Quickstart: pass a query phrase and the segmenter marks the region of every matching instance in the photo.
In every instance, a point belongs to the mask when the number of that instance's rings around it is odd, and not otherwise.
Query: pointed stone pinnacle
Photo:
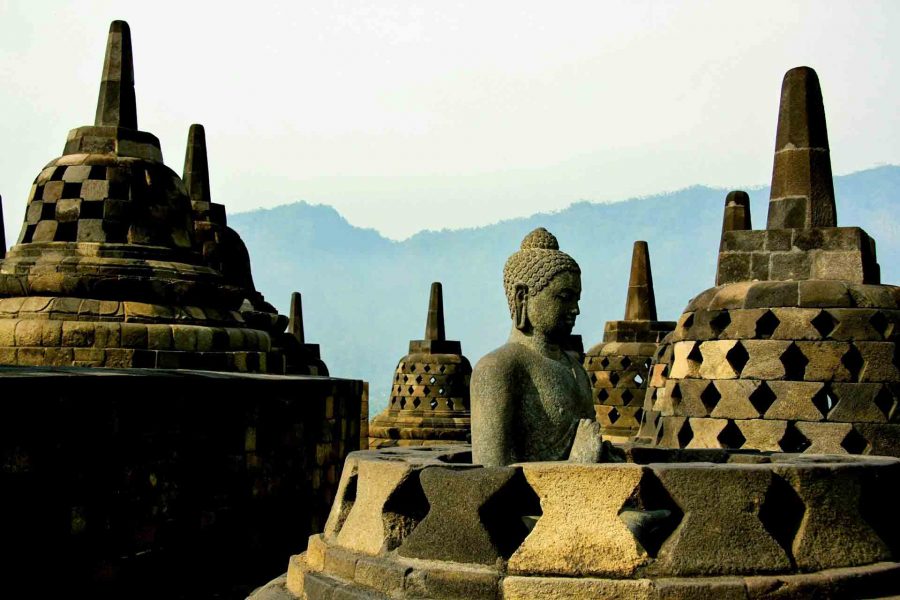
[[[648,245],[646,241],[635,241],[633,249],[630,278],[627,295],[625,316],[624,320],[642,320],[657,321],[657,315],[650,262]]]
[[[749,195],[743,191],[736,190],[728,193],[726,198],[725,205],[722,229],[722,234],[727,231],[748,230],[752,229],[751,221],[750,204]]]
[[[767,226],[768,229],[833,227],[837,225],[835,202],[824,106],[818,78],[814,70],[808,67],[797,67],[785,73],[782,86]]]
[[[210,202],[209,177],[207,152],[204,127],[199,124],[192,124],[189,129],[183,175],[183,179],[190,198],[192,202]]]
[[[107,126],[131,129],[137,129],[136,103],[135,97],[133,60],[130,29],[126,21],[112,21],[110,27],[96,113],[95,126]]]
[[[300,292],[293,292],[291,298],[291,302],[289,320],[288,332],[296,338],[299,343],[304,344],[305,340],[302,311],[302,301]]]
[[[2,201],[2,196],[0,196],[0,259],[5,258],[6,254],[6,249],[5,226],[3,214]]]
[[[431,288],[425,335],[425,341],[442,341],[446,340],[445,334],[443,304],[442,295],[442,284],[439,282],[433,282]]]

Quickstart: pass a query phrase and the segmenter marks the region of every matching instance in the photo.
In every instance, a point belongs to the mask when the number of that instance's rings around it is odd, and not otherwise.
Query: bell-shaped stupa
[[[369,423],[369,444],[371,448],[468,442],[470,435],[470,399],[469,390],[472,368],[467,358],[462,354],[460,341],[446,340],[441,282],[432,282],[424,340],[410,340],[409,353],[400,360],[394,374],[389,406]]]
[[[584,358],[584,365],[592,384],[592,394],[597,417],[604,436],[612,441],[625,441],[637,433],[643,412],[644,399],[651,362],[660,342],[675,326],[674,322],[658,321],[648,246],[647,241],[635,241],[633,249],[630,277],[627,294],[624,320],[606,322],[602,342],[589,349]]]
[[[690,302],[652,368],[642,437],[664,446],[687,448],[727,447],[790,452],[900,454],[900,415],[896,405],[900,384],[898,336],[900,288],[881,284],[874,240],[858,227],[837,227],[834,192],[823,103],[818,78],[811,68],[790,69],[783,80],[767,226],[764,230],[751,230],[747,194],[735,191],[727,197],[715,287],[701,293]]]
[[[268,362],[272,342],[267,331],[249,326],[239,311],[247,294],[247,282],[224,273],[197,252],[194,211],[183,180],[163,163],[159,140],[152,134],[138,130],[130,31],[126,22],[114,21],[110,28],[94,126],[78,127],[69,133],[62,155],[39,172],[30,191],[25,220],[19,238],[0,265],[0,364],[15,365],[193,368],[227,371],[282,371],[282,360]],[[191,169],[187,174],[193,195],[199,184]]]

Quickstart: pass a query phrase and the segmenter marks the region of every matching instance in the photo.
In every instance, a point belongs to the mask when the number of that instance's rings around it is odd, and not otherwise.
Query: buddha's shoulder
[[[512,343],[507,343],[492,351],[481,358],[476,365],[474,371],[479,373],[490,372],[508,373],[526,369],[533,360],[533,351],[520,344]]]

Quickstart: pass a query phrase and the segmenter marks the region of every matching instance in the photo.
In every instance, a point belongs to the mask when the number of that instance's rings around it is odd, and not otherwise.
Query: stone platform
[[[322,377],[261,375],[160,369],[24,368],[0,367],[3,389],[0,412],[0,532],[6,552],[3,567],[4,593],[40,589],[40,598],[63,593],[68,597],[115,598],[243,598],[254,586],[284,571],[284,558],[303,549],[307,535],[322,529],[334,498],[344,457],[359,447],[359,415],[363,382]]]
[[[291,558],[287,578],[258,594],[274,594],[277,586],[300,598],[588,598],[745,598],[876,597],[900,593],[900,564],[897,560],[898,518],[885,491],[900,473],[900,462],[896,458],[825,455],[774,454],[719,450],[683,450],[624,446],[628,462],[599,464],[529,463],[492,469],[473,465],[464,446],[439,448],[399,448],[351,453],[346,461],[336,501],[323,534],[311,536],[306,553]]]

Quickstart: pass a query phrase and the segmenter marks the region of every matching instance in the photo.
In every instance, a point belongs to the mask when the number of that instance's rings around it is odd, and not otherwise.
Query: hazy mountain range
[[[241,234],[250,251],[256,285],[281,312],[287,312],[291,291],[302,292],[307,342],[320,343],[323,357],[334,376],[369,380],[372,415],[385,407],[395,363],[407,352],[408,341],[423,336],[430,282],[443,282],[447,337],[461,340],[463,351],[473,365],[482,355],[504,342],[511,325],[502,288],[502,267],[508,255],[517,249],[522,237],[535,227],[544,226],[558,237],[561,248],[579,261],[583,272],[581,312],[575,332],[582,334],[586,348],[601,340],[604,321],[623,317],[632,242],[639,239],[649,242],[659,316],[663,320],[676,320],[691,297],[714,284],[715,262],[726,190],[697,186],[679,191],[613,203],[577,202],[564,210],[462,230],[441,230],[441,212],[429,210],[427,199],[408,217],[426,230],[400,243],[384,238],[373,230],[353,227],[331,207],[301,202],[229,216],[229,224]],[[839,225],[862,227],[876,239],[884,283],[900,282],[900,166],[886,166],[835,178]],[[754,228],[764,228],[769,188],[750,189]]]

